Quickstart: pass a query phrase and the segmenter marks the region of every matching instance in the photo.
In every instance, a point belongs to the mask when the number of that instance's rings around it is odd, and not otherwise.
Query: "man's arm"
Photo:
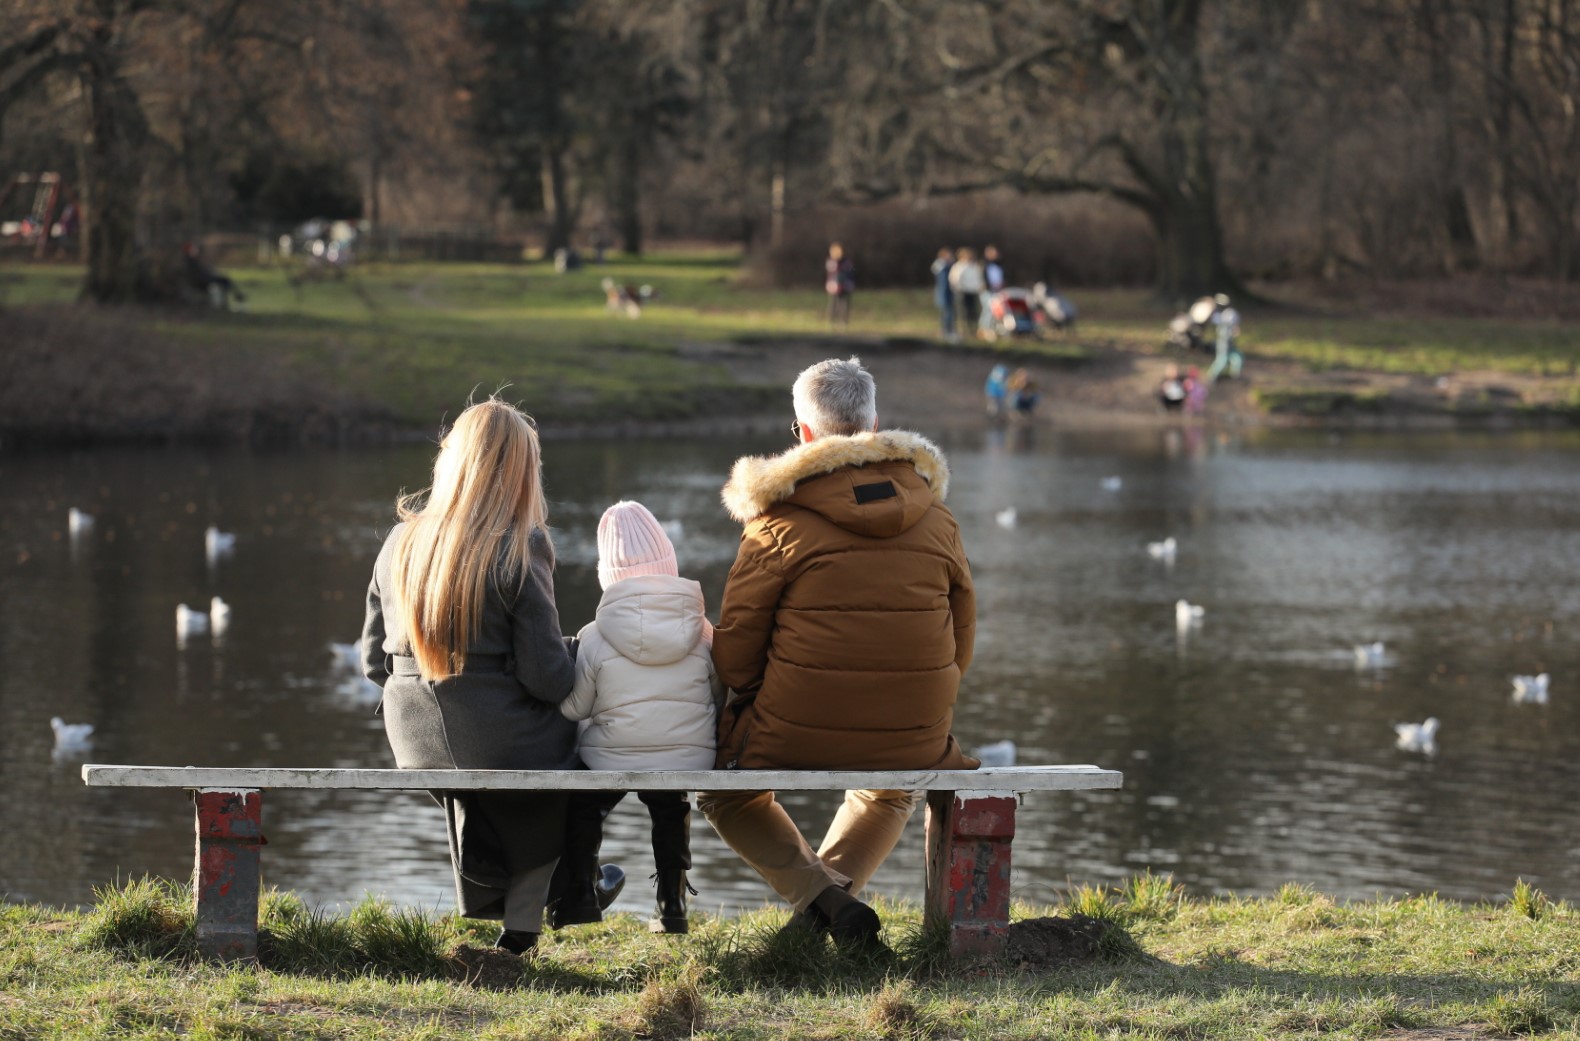
[[[974,588],[967,558],[956,527],[954,534],[955,553],[949,597],[955,644],[955,661],[963,675],[973,658],[976,614]]]
[[[726,581],[718,625],[714,628],[712,654],[717,674],[725,686],[739,692],[756,691],[762,684],[778,604],[785,584],[773,542],[762,520],[749,523],[743,534],[737,557]]]

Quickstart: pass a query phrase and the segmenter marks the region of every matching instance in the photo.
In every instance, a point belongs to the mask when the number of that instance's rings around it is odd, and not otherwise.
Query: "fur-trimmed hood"
[[[931,442],[917,433],[901,430],[885,430],[848,436],[830,435],[797,446],[777,456],[748,456],[738,459],[720,495],[727,512],[739,523],[746,523],[794,494],[799,482],[844,468],[879,463],[910,463],[940,503],[946,497],[950,474],[944,454]]]

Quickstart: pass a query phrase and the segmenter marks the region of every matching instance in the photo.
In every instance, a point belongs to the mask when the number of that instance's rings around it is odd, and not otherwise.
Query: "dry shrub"
[[[787,224],[783,241],[754,255],[749,263],[755,281],[776,286],[820,286],[829,242],[840,241],[855,262],[858,287],[930,286],[929,266],[941,246],[998,247],[1009,283],[1028,286],[1039,280],[1055,285],[1145,285],[1154,274],[1154,240],[1146,221],[1128,207],[1092,196],[1022,197],[1006,191],[971,197],[894,202],[858,209],[824,209],[797,215]]]
[[[914,1000],[910,980],[888,983],[873,999],[865,1017],[867,1026],[882,1037],[904,1041],[928,1037],[934,1032],[931,1018]]]
[[[695,972],[689,971],[676,978],[667,980],[655,976],[649,980],[638,998],[638,1022],[636,1030],[639,1036],[657,1041],[677,1041],[691,1036],[703,1028],[705,1008],[700,985]]]

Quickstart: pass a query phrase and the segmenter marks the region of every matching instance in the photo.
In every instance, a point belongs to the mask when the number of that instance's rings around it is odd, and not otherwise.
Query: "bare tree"
[[[1006,185],[1030,193],[1090,192],[1108,196],[1144,213],[1156,233],[1158,289],[1171,296],[1239,286],[1226,262],[1220,216],[1211,65],[1216,59],[1204,28],[1204,0],[1126,0],[1098,5],[1075,0],[956,3],[933,0],[896,8],[896,25],[909,39],[905,68],[895,74],[910,89],[891,98],[903,106],[879,132],[842,140],[835,149],[874,152],[875,139],[890,156],[885,173],[867,159],[850,165],[869,167],[868,196],[902,192],[949,193]]]

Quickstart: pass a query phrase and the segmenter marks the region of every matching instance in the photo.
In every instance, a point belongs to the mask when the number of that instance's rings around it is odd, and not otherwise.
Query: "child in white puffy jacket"
[[[710,769],[714,766],[717,714],[725,693],[711,663],[712,627],[705,616],[700,584],[679,577],[673,545],[656,518],[642,504],[623,500],[606,509],[598,525],[599,579],[604,591],[594,621],[580,630],[574,691],[560,706],[567,719],[584,721],[579,743],[580,756],[589,768],[604,770]],[[687,932],[686,902],[689,853],[689,796],[683,791],[638,792],[650,815],[657,884],[657,915],[649,925],[653,932]],[[564,860],[570,876],[578,880],[561,900],[556,925],[597,919],[599,908],[586,906],[584,874],[596,885],[602,820],[625,793],[588,792],[573,796]]]

